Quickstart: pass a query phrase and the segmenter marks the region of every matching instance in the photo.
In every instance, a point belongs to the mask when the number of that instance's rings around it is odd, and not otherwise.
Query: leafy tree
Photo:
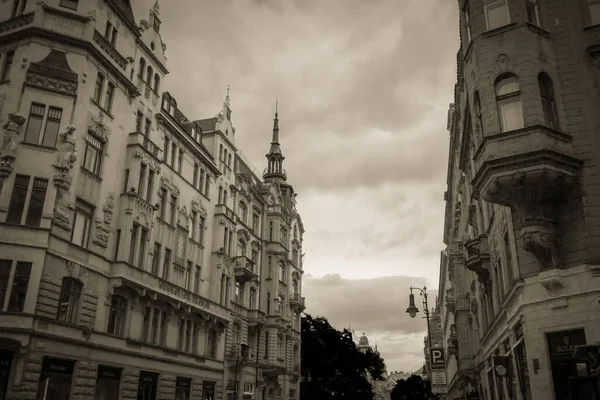
[[[399,380],[394,387],[391,393],[391,400],[421,400],[436,399],[439,397],[431,393],[431,384],[429,380],[424,380],[420,375],[412,375],[405,380],[403,379]]]
[[[302,318],[302,333],[301,366],[305,380],[302,385],[302,395],[304,399],[335,400],[339,399],[356,400],[373,400],[373,394],[371,385],[367,379],[367,373],[374,379],[383,379],[384,362],[377,354],[372,352],[362,353],[357,349],[350,332],[345,329],[341,331],[337,330],[330,325],[326,318],[307,315]],[[310,383],[307,379],[310,373]]]

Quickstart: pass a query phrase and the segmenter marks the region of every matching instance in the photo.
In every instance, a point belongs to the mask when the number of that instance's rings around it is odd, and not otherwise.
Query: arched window
[[[69,323],[76,323],[78,315],[79,307],[82,291],[83,284],[79,280],[69,277],[65,277],[62,281],[61,290],[58,304],[57,315],[57,320]]]
[[[295,295],[299,294],[298,293],[298,281],[295,279],[293,279],[292,284],[292,293]]]
[[[238,256],[245,256],[246,254],[246,244],[241,238],[238,242]]]
[[[150,87],[152,80],[153,74],[153,70],[151,66],[149,65],[148,64],[146,78],[146,82]]]
[[[555,130],[559,130],[559,123],[556,106],[554,87],[552,80],[544,71],[538,75],[538,82],[544,115],[545,123],[548,127]]]
[[[143,80],[145,68],[146,68],[146,63],[144,58],[141,58],[140,61],[139,65],[138,78],[142,80]]]
[[[505,132],[523,128],[524,126],[523,110],[521,97],[520,86],[517,76],[511,74],[509,75],[505,75],[497,80],[495,87],[496,91],[496,99],[499,115],[501,131]]]
[[[285,282],[285,265],[283,261],[280,261],[279,264],[279,281],[284,282]]]
[[[231,162],[232,158],[231,154],[228,154],[227,164],[230,169],[231,167]]]
[[[156,93],[158,94],[160,89],[160,78],[158,74],[155,74],[154,77],[154,84],[153,88]]]

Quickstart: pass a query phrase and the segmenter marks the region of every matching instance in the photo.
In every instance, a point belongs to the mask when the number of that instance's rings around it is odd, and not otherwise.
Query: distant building
[[[387,390],[388,386],[387,373],[384,369],[384,376],[385,380],[373,380],[369,374],[367,374],[367,378],[369,382],[372,386],[374,395],[374,400],[385,400],[389,399],[389,394]],[[374,349],[369,345],[368,337],[364,334],[359,338],[359,342],[357,346],[357,349],[362,352],[372,351],[378,355],[380,355],[377,349],[376,345]]]

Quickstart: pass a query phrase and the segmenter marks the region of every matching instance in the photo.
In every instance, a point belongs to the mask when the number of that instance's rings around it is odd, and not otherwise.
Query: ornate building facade
[[[260,178],[236,146],[229,93],[218,116],[207,119],[186,118],[173,95],[161,89],[167,70],[158,4],[150,10],[148,18],[136,24],[129,0],[46,0],[39,2],[20,0],[0,3],[0,120],[2,124],[0,155],[0,399],[124,399],[151,400],[162,399],[297,399],[300,373],[300,313],[305,307],[301,294],[303,225],[296,209],[296,195],[283,170],[277,113],[265,172]]]
[[[447,246],[441,257],[439,306],[446,351],[448,398],[513,399],[519,400],[585,398],[580,390],[593,390],[590,364],[575,358],[577,346],[600,342],[600,285],[599,186],[598,141],[597,128],[600,123],[597,58],[600,45],[600,11],[594,1],[538,0],[459,0],[461,47],[458,53],[458,79],[448,117],[450,137],[444,240]]]

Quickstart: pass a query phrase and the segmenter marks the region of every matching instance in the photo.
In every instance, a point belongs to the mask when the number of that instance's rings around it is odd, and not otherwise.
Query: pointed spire
[[[156,0],[154,5],[153,8],[153,12],[158,15],[159,11],[159,0]]]
[[[283,168],[282,163],[285,158],[282,153],[279,142],[279,131],[278,108],[278,96],[276,96],[275,112],[271,145],[269,152],[266,156],[268,160],[268,165],[267,169],[263,175],[265,179],[271,178],[286,181],[286,174]]]
[[[276,96],[276,105],[274,122],[273,127],[272,145],[275,144],[279,145],[279,128],[278,121],[279,123],[278,116],[278,99]]]
[[[228,106],[230,106],[230,87],[228,84],[227,88],[227,92],[225,100],[225,104]]]

